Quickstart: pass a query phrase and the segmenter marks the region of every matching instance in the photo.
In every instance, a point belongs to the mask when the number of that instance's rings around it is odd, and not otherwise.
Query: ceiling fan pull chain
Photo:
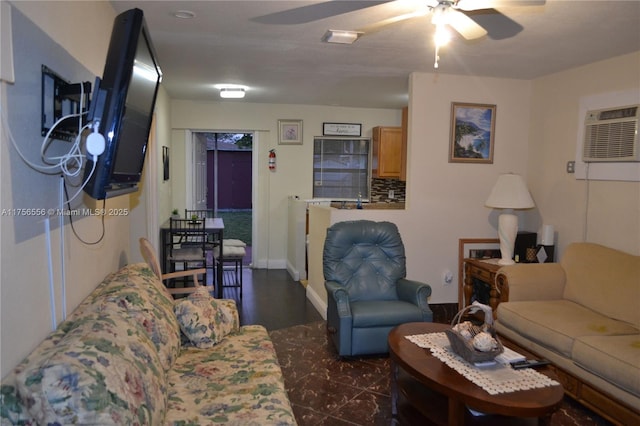
[[[439,57],[439,50],[440,46],[436,45],[435,52],[435,59],[434,68],[436,69],[439,67],[438,62],[440,58]]]

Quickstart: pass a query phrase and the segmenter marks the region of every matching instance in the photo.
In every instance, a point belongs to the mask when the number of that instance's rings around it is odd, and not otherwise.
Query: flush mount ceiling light
[[[335,30],[328,30],[323,36],[321,40],[328,43],[343,44],[351,44],[357,40],[363,33],[359,31]]]
[[[220,88],[220,97],[224,98],[229,99],[229,98],[234,99],[244,98],[245,94],[245,89],[241,87],[222,87],[224,88]]]
[[[191,19],[195,17],[197,15],[193,12],[188,10],[178,10],[173,13],[173,16],[177,18],[184,19]]]

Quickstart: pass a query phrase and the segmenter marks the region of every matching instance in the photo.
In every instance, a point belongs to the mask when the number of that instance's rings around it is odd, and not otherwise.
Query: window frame
[[[366,202],[370,201],[372,174],[373,147],[371,138],[363,137],[331,136],[314,136],[313,141],[312,156],[312,194],[314,199],[325,199],[333,201],[357,201],[358,197],[356,193],[354,197],[334,196],[316,196],[316,190],[319,186],[316,183],[316,172],[318,169],[322,173],[323,168],[317,169],[316,166],[316,141],[320,140],[343,141],[363,141],[367,143],[367,148],[366,159],[367,163],[366,170],[361,168],[357,169],[345,169],[350,170],[357,171],[357,173],[366,172],[366,182],[364,186],[365,193],[362,192],[361,201]],[[322,155],[325,154],[323,150]]]

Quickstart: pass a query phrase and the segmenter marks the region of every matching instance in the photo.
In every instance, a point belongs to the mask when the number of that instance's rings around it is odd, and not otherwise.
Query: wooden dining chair
[[[211,218],[215,218],[215,210],[211,209],[185,209],[185,213],[184,218],[187,219],[191,219],[195,217],[202,219]]]
[[[181,265],[183,270],[207,267],[207,236],[204,219],[178,219],[170,218],[170,224],[169,237],[167,251],[167,261],[170,267],[170,272],[175,272],[177,265]],[[186,278],[183,285],[188,285]]]
[[[211,209],[185,209],[185,214],[184,218],[193,220],[194,219],[200,219],[204,221],[209,218],[215,218],[215,210]],[[210,252],[219,245],[219,242],[215,240],[215,235],[208,235],[205,246],[205,250]]]
[[[168,292],[173,295],[178,294],[184,294],[193,292],[198,287],[201,285],[197,275],[201,275],[206,278],[206,269],[204,268],[182,270],[163,274],[162,270],[154,249],[150,242],[145,238],[139,238],[140,252],[154,274],[162,281],[178,278],[187,277],[191,277],[195,286],[191,287],[177,288],[171,288],[167,287]],[[207,286],[211,288],[210,292],[213,292],[213,286]]]

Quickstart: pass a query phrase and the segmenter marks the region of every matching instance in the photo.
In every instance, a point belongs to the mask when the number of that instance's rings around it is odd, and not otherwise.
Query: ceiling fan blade
[[[362,32],[366,35],[381,30],[386,26],[407,20],[413,18],[425,15],[430,12],[426,9],[422,9],[417,11],[393,17],[368,25],[357,30],[358,32]]]
[[[545,4],[547,0],[459,0],[455,6],[457,9],[467,11],[497,8],[503,7],[524,6],[536,6]]]
[[[265,24],[280,25],[291,25],[307,23],[363,9],[385,3],[394,0],[369,1],[360,0],[362,1],[328,1],[299,7],[256,17],[251,19],[251,21]]]
[[[485,29],[463,13],[453,9],[448,11],[448,24],[452,27],[466,39],[469,40],[480,38],[488,33]]]
[[[512,37],[518,34],[524,29],[523,26],[513,20],[507,16],[494,9],[486,9],[467,12],[466,15],[488,31],[488,37],[494,40],[500,40]]]

